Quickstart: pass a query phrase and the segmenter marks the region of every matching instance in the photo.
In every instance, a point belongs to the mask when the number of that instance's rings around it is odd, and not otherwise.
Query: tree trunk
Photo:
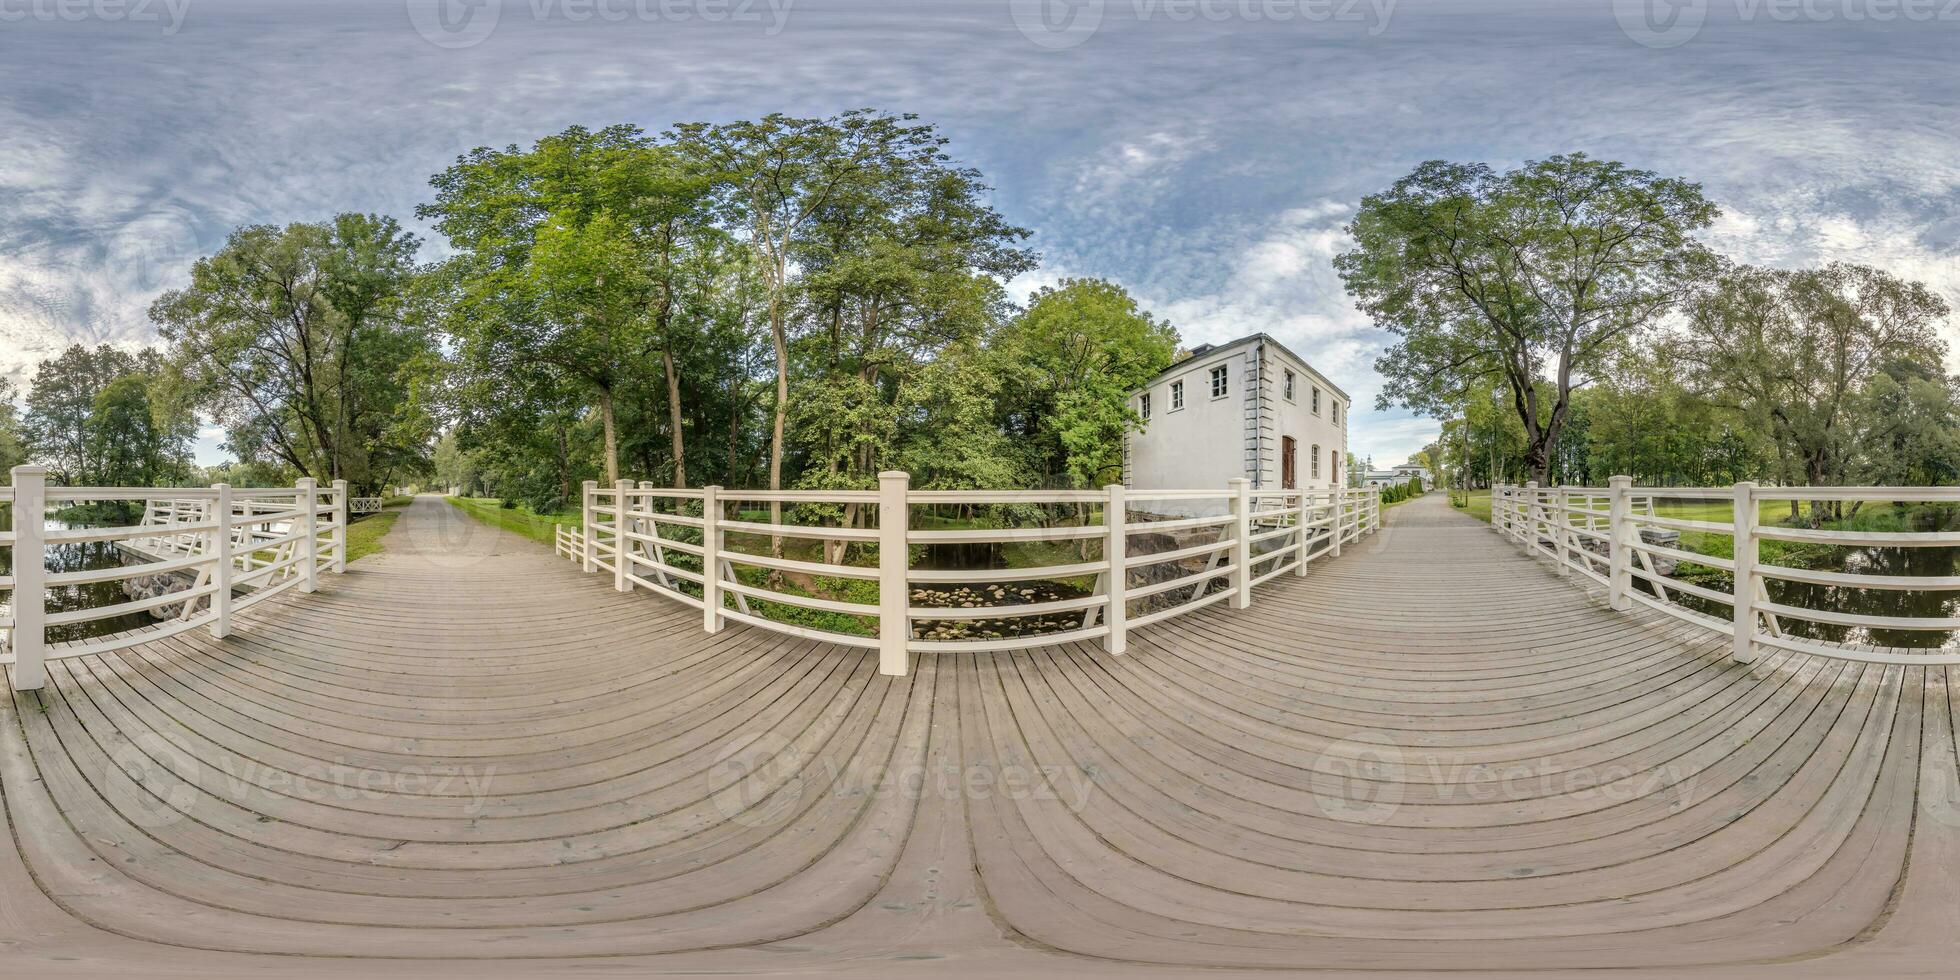
[[[613,394],[610,388],[600,388],[599,399],[603,426],[605,458],[608,485],[615,485],[619,479],[618,443],[616,430]]]
[[[681,415],[682,411],[679,382],[671,349],[663,350],[663,362],[666,378],[674,463],[674,488],[683,488],[687,486],[685,463],[685,454]]]
[[[776,396],[773,419],[771,442],[769,489],[775,491],[781,490],[781,476],[784,448],[788,388],[787,373],[786,329],[772,299],[771,326],[776,362]],[[771,555],[778,558],[782,557],[782,537],[771,536]],[[771,522],[781,524],[781,501],[771,501]],[[772,582],[776,579],[772,570]]]

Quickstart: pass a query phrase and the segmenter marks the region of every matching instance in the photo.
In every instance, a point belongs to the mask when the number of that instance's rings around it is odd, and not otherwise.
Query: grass
[[[400,516],[400,510],[385,510],[381,513],[365,516],[350,522],[346,531],[347,562],[352,562],[384,550],[381,541]]]
[[[450,497],[443,498],[449,503],[480,522],[512,532],[549,546],[555,545],[555,528],[560,525],[575,527],[581,523],[581,515],[577,512],[550,514],[539,514],[522,505],[506,508],[496,498]]]
[[[1452,503],[1467,514],[1487,523],[1491,521],[1491,495],[1488,489],[1473,490],[1462,496],[1453,496]]]

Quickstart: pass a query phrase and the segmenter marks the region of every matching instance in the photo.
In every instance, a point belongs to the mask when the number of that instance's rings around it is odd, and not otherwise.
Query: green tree
[[[1879,414],[1908,388],[1898,381],[1939,377],[1947,348],[1938,331],[1949,310],[1945,302],[1922,284],[1904,281],[1875,268],[1839,263],[1817,270],[1773,270],[1737,265],[1714,279],[1688,304],[1686,328],[1672,341],[1672,353],[1687,367],[1691,385],[1713,403],[1736,412],[1775,441],[1779,477],[1788,485],[1838,485],[1850,476],[1860,448],[1859,408],[1884,433]]]
[[[1073,279],[1036,291],[1022,315],[1008,325],[998,343],[1011,390],[1004,402],[1004,429],[1033,445],[1041,472],[1078,486],[1100,485],[1120,475],[1123,436],[1147,424],[1129,406],[1129,395],[1171,364],[1179,347],[1176,330],[1145,311],[1119,286],[1103,280]]]
[[[191,402],[210,412],[228,429],[228,445],[242,462],[271,457],[321,481],[344,479],[363,489],[381,486],[394,474],[423,464],[434,431],[426,393],[440,376],[441,355],[417,305],[414,258],[419,243],[391,218],[346,213],[324,223],[245,227],[234,232],[219,252],[194,264],[189,287],[163,294],[149,312],[170,346],[170,354]]]
[[[11,379],[0,376],[0,477],[4,477],[16,466],[23,465],[28,457],[26,433],[19,414],[17,387]]]
[[[89,483],[98,471],[90,437],[90,420],[95,409],[97,395],[120,377],[137,369],[135,356],[106,344],[91,348],[76,343],[56,357],[39,362],[26,399],[25,429],[36,456],[49,464],[57,480],[71,484]]]
[[[1379,195],[1367,196],[1349,230],[1357,246],[1335,260],[1349,293],[1379,326],[1401,338],[1376,363],[1385,380],[1380,402],[1443,417],[1476,385],[1503,383],[1525,432],[1524,465],[1534,479],[1549,483],[1550,452],[1570,412],[1571,394],[1674,306],[1711,256],[1690,234],[1709,225],[1719,212],[1693,183],[1571,153],[1500,174],[1485,165],[1429,161]]]

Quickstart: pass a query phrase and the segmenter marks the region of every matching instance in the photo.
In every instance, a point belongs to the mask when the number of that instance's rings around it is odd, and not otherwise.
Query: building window
[[[1140,396],[1140,415],[1143,420],[1148,420],[1151,415],[1151,397],[1149,393],[1145,393]]]
[[[1225,397],[1229,392],[1227,365],[1221,365],[1211,369],[1210,374],[1211,397],[1216,398]]]
[[[1284,372],[1283,398],[1290,402],[1294,400],[1295,396],[1295,375],[1290,369]]]
[[[1170,411],[1180,410],[1184,404],[1184,383],[1180,380],[1172,383],[1170,387]]]
[[[1317,481],[1320,477],[1320,447],[1316,444],[1310,448],[1310,459],[1309,463],[1310,473],[1310,478]]]
[[[1339,426],[1341,422],[1341,404],[1337,401],[1331,402],[1331,415],[1333,424]]]
[[[1316,385],[1311,392],[1311,410],[1315,415],[1319,414],[1321,409],[1320,400],[1320,390]]]

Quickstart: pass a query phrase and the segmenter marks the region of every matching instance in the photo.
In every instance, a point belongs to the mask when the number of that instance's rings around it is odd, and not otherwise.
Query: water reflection
[[[126,565],[123,553],[111,542],[83,542],[51,545],[46,549],[44,564],[49,573],[89,571]],[[103,607],[129,601],[119,581],[50,587],[46,609],[51,613]],[[47,642],[70,642],[140,628],[155,622],[148,614],[138,612],[109,617],[91,622],[47,627]],[[0,576],[12,573],[12,548],[0,549]],[[13,529],[11,508],[0,509],[0,531]],[[50,531],[90,525],[49,520],[45,526]],[[12,594],[8,592],[6,602],[0,602],[0,618],[11,617]]]

